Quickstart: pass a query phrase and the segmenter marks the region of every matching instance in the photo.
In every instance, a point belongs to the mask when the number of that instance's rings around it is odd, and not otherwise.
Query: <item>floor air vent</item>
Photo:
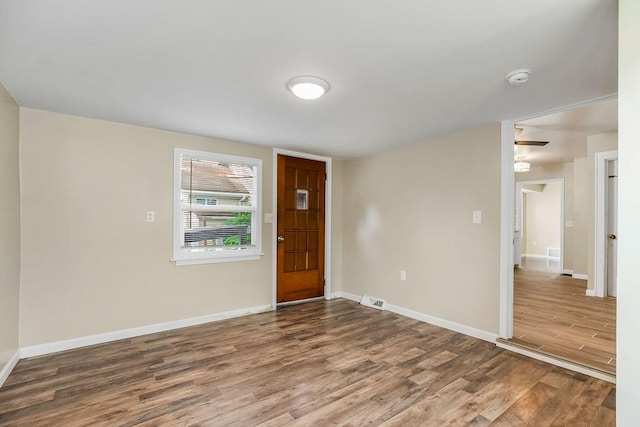
[[[547,257],[550,258],[560,258],[560,248],[556,248],[548,247],[547,250]]]
[[[365,295],[364,295],[361,300],[360,304],[370,307],[375,308],[380,310],[384,310],[386,305],[386,301],[381,299]]]

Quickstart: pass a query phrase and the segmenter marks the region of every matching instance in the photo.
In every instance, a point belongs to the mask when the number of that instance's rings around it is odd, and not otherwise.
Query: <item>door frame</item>
[[[273,148],[273,163],[272,216],[272,252],[273,256],[272,265],[272,283],[271,302],[272,310],[277,310],[277,219],[277,185],[278,175],[277,171],[278,159],[279,154],[287,156],[324,162],[326,166],[326,170],[327,178],[325,184],[325,247],[324,276],[325,280],[324,295],[325,300],[331,299],[331,256],[332,250],[331,246],[332,214],[332,159],[328,157],[282,149]]]
[[[613,150],[609,151],[596,153],[595,164],[595,199],[596,203],[595,210],[595,245],[594,286],[594,293],[596,297],[604,297],[607,295],[606,282],[606,267],[607,223],[606,206],[608,194],[607,189],[607,161],[618,159],[618,150]]]
[[[559,262],[561,275],[564,271],[564,250],[565,246],[564,242],[565,214],[565,182],[564,178],[556,178],[552,179],[545,179],[525,181],[516,181],[516,188],[515,210],[516,214],[516,226],[519,226],[522,239],[524,237],[522,233],[522,224],[523,214],[522,210],[523,200],[523,196],[522,187],[531,184],[560,184],[560,257]]]

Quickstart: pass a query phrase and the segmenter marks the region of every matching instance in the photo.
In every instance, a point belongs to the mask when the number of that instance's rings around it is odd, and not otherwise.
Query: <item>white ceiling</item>
[[[21,106],[349,158],[420,141],[452,131],[509,118],[521,117],[617,92],[617,0],[377,0],[273,1],[171,0],[0,0],[0,80]],[[317,75],[331,82],[331,91],[318,101],[301,101],[287,91],[284,84],[291,77],[306,74]],[[504,80],[506,73],[517,68],[533,69],[528,85],[510,88]]]
[[[611,99],[606,101],[594,103],[547,115],[517,122],[516,127],[523,128],[522,133],[516,136],[516,140],[550,141],[545,147],[526,146],[518,146],[515,156],[522,156],[533,165],[542,165],[568,162],[574,159],[587,156],[587,136],[595,134],[618,131],[618,104],[617,99]]]

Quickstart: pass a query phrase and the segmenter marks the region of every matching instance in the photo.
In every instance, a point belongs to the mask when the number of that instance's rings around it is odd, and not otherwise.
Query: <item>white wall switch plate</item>
[[[472,220],[474,224],[480,224],[482,221],[482,212],[480,211],[473,211]]]
[[[155,221],[155,212],[153,211],[147,211],[146,216],[146,221],[149,223],[151,223]]]
[[[273,223],[273,214],[271,213],[265,213],[264,216],[264,223],[269,223],[267,224]]]
[[[400,280],[402,281],[406,281],[406,272],[405,270],[401,270],[400,273]]]

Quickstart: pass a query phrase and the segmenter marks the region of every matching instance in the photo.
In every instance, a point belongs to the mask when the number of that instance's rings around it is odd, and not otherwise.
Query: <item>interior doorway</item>
[[[611,201],[604,196],[615,192],[608,181],[609,171],[615,167],[604,161],[614,159],[608,151],[617,147],[617,100],[612,98],[569,108],[531,118],[502,122],[502,157],[500,338],[498,345],[553,363],[608,380],[615,378],[615,346],[616,300],[605,296],[616,289],[609,290],[608,277],[615,274],[615,263],[607,272],[604,268],[608,258],[614,254],[617,241],[615,226],[595,205],[612,211]],[[526,243],[516,243],[522,219],[515,213],[520,197],[514,172],[514,160],[520,160],[528,173],[518,176],[529,180],[562,177],[567,181],[567,220],[560,225],[566,237],[562,270],[558,273],[512,268],[523,263],[518,251],[527,254]],[[519,139],[523,139],[529,147],[522,148]],[[590,254],[594,246],[598,251],[594,257]],[[603,179],[594,179],[594,172],[601,175]],[[596,238],[603,244],[594,244],[594,229]],[[530,330],[517,330],[517,326],[524,326]],[[595,288],[590,282],[595,277]],[[554,149],[558,156],[552,159]],[[596,294],[599,285],[602,293]]]
[[[515,232],[519,237],[519,247],[513,252],[520,255],[520,259],[514,259],[514,264],[521,268],[542,270],[553,273],[563,273],[564,249],[564,179],[547,179],[545,180],[521,181],[516,183],[516,217]]]

